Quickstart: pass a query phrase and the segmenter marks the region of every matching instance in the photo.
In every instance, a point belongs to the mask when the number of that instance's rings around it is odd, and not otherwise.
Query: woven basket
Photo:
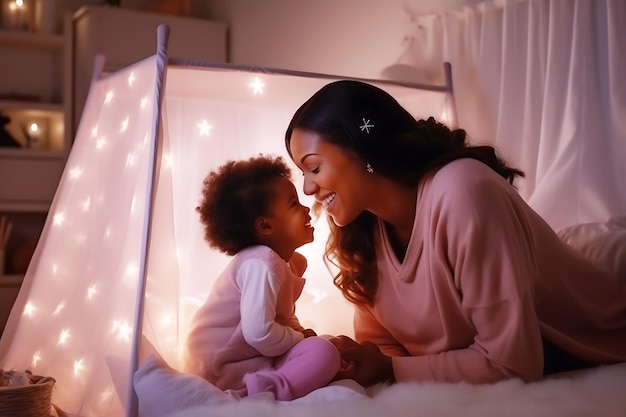
[[[16,387],[0,387],[0,416],[5,417],[50,417],[51,413],[51,404],[52,392],[55,384],[55,380],[49,377],[45,377],[34,384]]]

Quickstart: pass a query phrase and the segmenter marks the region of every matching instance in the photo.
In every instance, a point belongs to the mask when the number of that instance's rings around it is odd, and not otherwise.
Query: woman
[[[464,130],[451,130],[433,119],[415,120],[394,98],[375,86],[355,81],[338,81],[324,86],[297,110],[286,132],[286,146],[291,157],[304,174],[304,193],[314,196],[331,218],[325,257],[340,269],[333,282],[355,306],[355,342],[344,336],[335,340],[344,361],[353,364],[338,376],[352,378],[365,386],[387,380],[489,383],[509,378],[536,380],[546,374],[602,364],[626,361],[626,290],[622,284],[561,241],[548,224],[528,206],[513,187],[514,178],[524,174],[498,158],[492,146],[469,146]]]

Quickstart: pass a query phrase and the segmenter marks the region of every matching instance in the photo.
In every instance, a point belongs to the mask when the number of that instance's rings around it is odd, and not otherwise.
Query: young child
[[[302,291],[305,281],[302,276],[308,263],[295,249],[313,241],[313,228],[310,223],[309,208],[300,204],[296,190],[290,178],[291,172],[282,158],[261,155],[244,161],[230,161],[208,175],[204,182],[203,195],[198,210],[209,246],[234,257],[216,281],[206,302],[194,316],[186,343],[185,371],[199,375],[223,390],[230,390],[242,396],[271,391],[277,400],[286,401],[301,397],[331,382],[341,366],[338,350],[328,340],[318,337],[313,330],[303,328],[295,314],[295,303]]]

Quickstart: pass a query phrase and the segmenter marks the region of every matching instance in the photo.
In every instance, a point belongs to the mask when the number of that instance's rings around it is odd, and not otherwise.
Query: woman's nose
[[[303,187],[303,192],[307,195],[313,195],[316,191],[318,187],[317,186],[314,181],[312,181],[306,178],[306,176],[305,175]]]

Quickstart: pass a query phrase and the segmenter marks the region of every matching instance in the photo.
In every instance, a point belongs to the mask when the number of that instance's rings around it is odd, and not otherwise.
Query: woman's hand
[[[337,349],[340,353],[345,350],[352,347],[360,346],[358,343],[349,337],[344,335],[334,336],[327,338]]]
[[[328,339],[333,343],[340,353],[341,357],[341,367],[334,380],[347,379],[352,379],[362,385],[367,386],[386,381],[394,381],[393,368],[391,358],[383,354],[375,344],[368,342],[361,344],[346,336],[338,336]]]
[[[347,361],[342,358],[339,371],[333,379],[334,380],[350,379],[354,379],[356,371],[356,363]],[[345,350],[353,347],[360,346],[359,344],[348,336],[341,335],[337,336],[329,337],[328,340],[336,347],[340,354]]]
[[[387,381],[394,381],[393,367],[391,358],[383,354],[375,344],[368,342],[362,344],[350,347],[340,352],[341,354],[342,364],[345,363],[352,365],[339,371],[338,377],[353,379],[360,384],[364,386],[368,386]]]

